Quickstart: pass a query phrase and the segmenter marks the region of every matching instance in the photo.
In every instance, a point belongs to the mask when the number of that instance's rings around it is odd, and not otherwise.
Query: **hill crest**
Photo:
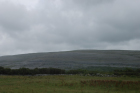
[[[71,51],[53,52],[34,53],[15,55],[1,56],[0,59],[0,66],[14,68],[26,67],[29,68],[47,68],[51,67],[58,68],[69,69],[85,67],[92,66],[103,66],[120,67],[140,67],[140,51],[126,50],[75,50]]]

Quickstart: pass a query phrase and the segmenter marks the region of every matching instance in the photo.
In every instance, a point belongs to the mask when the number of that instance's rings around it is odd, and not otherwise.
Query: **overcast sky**
[[[0,0],[0,56],[5,55],[9,55],[25,53],[41,52],[64,51],[82,49],[86,49],[117,50],[140,50],[140,0]]]

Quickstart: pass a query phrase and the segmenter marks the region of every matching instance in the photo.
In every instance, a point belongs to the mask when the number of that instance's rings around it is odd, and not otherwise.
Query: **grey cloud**
[[[21,5],[14,5],[13,3],[7,2],[1,2],[0,5],[0,24],[2,27],[10,32],[11,31],[21,31],[27,29],[28,29],[28,22],[29,24],[28,20],[29,21],[27,17],[28,15],[28,14],[25,7]]]
[[[76,4],[80,5],[85,8],[92,6],[106,3],[110,3],[114,1],[115,0],[73,0]]]
[[[19,53],[35,52],[56,51],[66,50],[81,49],[139,49],[140,35],[140,17],[139,6],[140,2],[135,0],[134,1],[128,0],[39,0],[37,7],[31,10],[26,10],[25,6],[18,6],[11,3],[0,3],[0,31],[0,40],[2,37],[2,41],[0,41],[0,51],[3,51],[0,55],[4,54],[4,49],[6,54],[14,52],[14,54]]]
[[[128,7],[126,6],[125,5],[118,3],[122,1],[115,2],[111,2],[108,7],[108,5],[107,5],[92,7],[89,12],[83,10],[79,10],[75,9],[76,6],[77,8],[79,4],[86,3],[90,3],[88,4],[94,5],[90,0],[84,1],[79,0],[81,1],[76,0],[75,2],[78,2],[77,6],[73,5],[71,8],[66,11],[64,10],[66,9],[57,10],[53,11],[53,15],[51,16],[58,15],[49,19],[50,23],[52,22],[52,23],[57,30],[55,30],[55,35],[56,33],[61,36],[65,38],[62,41],[68,42],[73,44],[77,44],[76,43],[80,45],[80,41],[82,43],[81,47],[82,46],[88,42],[90,43],[91,41],[96,42],[111,42],[109,43],[116,42],[121,42],[137,38],[139,37],[139,32],[135,30],[136,26],[135,24],[137,24],[138,25],[137,21],[134,21],[129,14],[131,14],[132,10],[130,13],[129,9],[123,7]],[[66,0],[65,5],[67,5],[71,2],[68,2]],[[132,13],[134,14],[138,13],[136,11]],[[139,16],[138,16],[134,19],[139,19]],[[89,26],[91,22],[94,25]],[[113,1],[114,0],[110,0],[106,2]],[[47,17],[45,21],[48,21],[48,19]],[[78,14],[82,16],[77,16]],[[96,0],[95,1],[93,0],[93,2],[96,2]],[[131,20],[133,21],[135,22],[131,22]],[[67,7],[63,7],[66,8],[67,10]],[[119,7],[115,7],[117,6],[119,6]],[[131,10],[133,8],[132,6]],[[46,25],[48,25],[47,22]],[[85,5],[88,6],[90,5]],[[92,11],[93,13],[90,12]]]
[[[116,0],[116,1],[113,5],[99,9],[99,11],[106,11],[106,13],[102,12],[100,12],[96,15],[100,18],[99,19],[101,27],[100,31],[101,29],[102,31],[102,24],[105,28],[105,32],[102,38],[103,38],[103,40],[115,42],[115,40],[118,42],[124,41],[128,41],[134,39],[136,39],[140,37],[140,33],[138,29],[140,29],[139,24],[140,26],[140,13],[138,7],[140,6],[137,4],[132,5],[130,0],[128,0],[128,3],[124,2],[125,0],[124,1],[118,0],[118,1]],[[135,3],[138,3],[136,0]],[[118,6],[119,4],[119,8]],[[131,7],[128,7],[129,6]],[[112,29],[109,29],[110,28]]]

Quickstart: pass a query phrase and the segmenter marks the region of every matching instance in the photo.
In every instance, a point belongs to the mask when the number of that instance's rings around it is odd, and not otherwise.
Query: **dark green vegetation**
[[[89,68],[92,66],[97,67],[140,67],[140,51],[135,51],[117,50],[77,50],[75,51],[55,52],[41,53],[23,54],[19,55],[7,56],[1,56],[0,59],[0,66],[6,67],[10,68],[15,69],[23,67],[28,68],[51,68],[49,67],[55,68],[68,69],[66,70],[72,69]]]
[[[118,76],[124,75],[129,76],[140,76],[140,67],[139,69],[135,69],[127,68],[125,69],[117,69],[113,71],[114,74]]]
[[[29,75],[44,74],[76,74],[85,75],[100,76],[108,76],[106,75],[115,76],[131,76],[140,77],[140,68],[135,69],[129,68],[116,69],[113,71],[105,72],[101,71],[103,72],[91,70],[82,69],[68,70],[67,70],[55,68],[38,68],[32,69],[26,68],[12,69],[8,68],[0,67],[0,74],[5,75]]]
[[[48,76],[0,76],[0,93],[140,93],[140,78],[132,77],[98,77],[88,76],[70,75],[50,75]]]
[[[43,74],[65,74],[65,70],[54,68],[37,68],[33,69],[25,68],[13,69],[0,67],[0,74],[5,75],[30,75]]]

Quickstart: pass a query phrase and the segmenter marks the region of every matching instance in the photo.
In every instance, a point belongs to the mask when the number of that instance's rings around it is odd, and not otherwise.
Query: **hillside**
[[[136,51],[118,50],[77,50],[73,51],[56,52],[38,53],[34,53],[17,55],[5,56],[1,56],[0,59],[0,66],[14,68],[26,67],[29,68],[50,68],[48,67],[59,68],[68,69],[85,67],[94,66],[103,66],[120,67],[140,67],[140,51]]]

